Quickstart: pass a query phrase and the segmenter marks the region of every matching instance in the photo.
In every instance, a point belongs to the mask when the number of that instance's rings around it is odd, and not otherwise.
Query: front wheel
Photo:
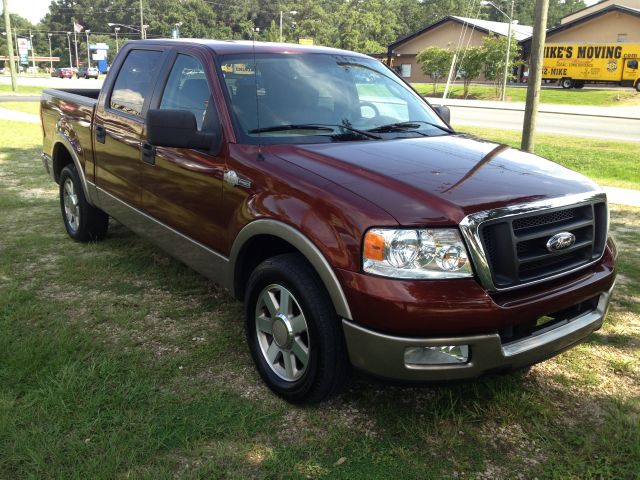
[[[259,373],[271,390],[291,403],[316,403],[332,396],[340,391],[347,379],[350,367],[340,322],[332,303],[318,275],[300,254],[284,254],[266,260],[256,268],[249,279],[245,301],[246,334],[251,353]]]
[[[105,237],[107,233],[109,217],[105,212],[89,204],[86,199],[82,187],[75,165],[70,164],[63,169],[60,175],[59,183],[60,205],[64,224],[68,234],[73,239],[80,242],[85,242],[93,240],[99,240]]]
[[[635,89],[639,92],[640,92],[640,80],[638,80],[635,85]]]

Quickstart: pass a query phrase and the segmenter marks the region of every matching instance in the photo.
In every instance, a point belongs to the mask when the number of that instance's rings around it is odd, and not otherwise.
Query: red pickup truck
[[[41,103],[44,166],[59,186],[62,217],[69,236],[78,241],[101,240],[107,233],[110,216],[147,238],[194,269],[228,288],[245,306],[247,341],[258,371],[272,390],[290,402],[316,402],[338,392],[352,366],[375,376],[409,382],[473,378],[488,372],[506,371],[540,362],[582,341],[603,323],[615,278],[616,245],[608,237],[608,210],[605,193],[587,178],[541,158],[501,145],[453,132],[446,107],[432,107],[380,61],[353,52],[309,46],[210,40],[150,40],[131,42],[121,49],[101,90],[44,90]]]

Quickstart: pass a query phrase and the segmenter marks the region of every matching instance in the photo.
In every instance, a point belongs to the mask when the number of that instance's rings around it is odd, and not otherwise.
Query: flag
[[[82,32],[84,28],[83,26],[79,24],[74,22],[74,32],[78,33]]]

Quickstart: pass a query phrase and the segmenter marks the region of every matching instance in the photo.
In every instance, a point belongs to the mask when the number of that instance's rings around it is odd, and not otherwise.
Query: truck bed
[[[93,115],[100,91],[99,89],[44,89],[41,99],[41,114],[43,129],[43,139],[44,151],[50,151],[56,139],[61,140],[68,150],[74,152],[79,162],[79,166],[88,180],[93,181],[93,158],[92,125]],[[55,165],[53,175],[56,180],[59,172],[55,171]]]

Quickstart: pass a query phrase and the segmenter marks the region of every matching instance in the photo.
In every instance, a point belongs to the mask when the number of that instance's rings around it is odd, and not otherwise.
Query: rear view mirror
[[[437,106],[433,107],[434,109],[438,114],[441,118],[443,120],[448,124],[446,125],[450,125],[450,110],[447,106],[441,105],[442,106]]]
[[[191,111],[185,110],[153,109],[147,111],[147,142],[155,146],[209,150],[213,145],[215,135],[210,133],[203,133],[198,131],[195,115]]]

